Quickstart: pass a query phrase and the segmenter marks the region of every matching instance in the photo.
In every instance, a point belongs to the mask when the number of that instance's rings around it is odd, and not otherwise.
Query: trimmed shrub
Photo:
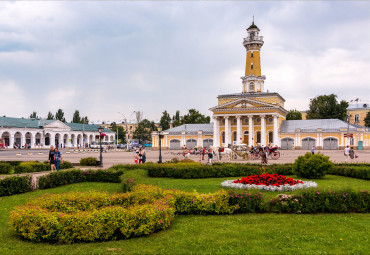
[[[324,177],[327,171],[332,171],[333,167],[334,169],[334,164],[330,161],[328,156],[325,156],[319,153],[317,154],[312,154],[308,152],[304,155],[298,157],[293,165],[294,174],[300,177],[311,179],[315,179],[322,178]]]
[[[0,161],[2,163],[7,163],[13,166],[13,167],[17,166],[21,163],[23,162],[21,161]]]
[[[83,171],[79,170],[65,170],[67,171],[63,171],[53,172],[49,174],[42,176],[41,175],[38,179],[38,185],[39,189],[45,189],[57,187],[69,184],[78,183],[83,182],[85,179],[83,173]]]
[[[14,167],[8,163],[4,163],[0,162],[0,174],[8,174],[14,171]]]
[[[32,176],[28,175],[27,176],[15,177],[9,177],[2,179],[0,179],[0,196],[7,196],[28,192],[32,190],[31,185]]]
[[[350,213],[354,212],[361,213],[366,213],[370,212],[370,194],[368,191],[356,192],[350,190],[346,191],[330,191],[308,190],[300,194],[291,195],[281,194],[269,202],[268,207],[268,212],[289,213],[305,213],[309,214],[316,213]]]
[[[327,173],[329,174],[343,176],[361,179],[369,180],[370,178],[370,167],[365,165],[364,166],[340,165],[336,165],[333,169],[329,169]]]
[[[67,161],[64,161],[64,159],[62,164],[60,164],[60,169],[70,169],[74,167],[71,162]]]
[[[47,175],[41,176],[38,179],[38,185],[39,189],[45,189],[57,187],[70,184],[84,182],[107,182],[120,183],[120,177],[123,172],[121,171],[97,170],[91,170],[83,171],[79,169],[74,169],[70,170],[53,172]]]
[[[251,213],[264,212],[265,210],[264,202],[263,197],[263,193],[258,192],[244,191],[229,191],[229,203],[231,206],[235,206],[236,210],[234,211],[237,213]]]
[[[148,200],[142,200],[138,201],[134,198],[136,194],[124,194],[112,195],[102,192],[87,192],[83,193],[73,192],[60,195],[52,195],[41,197],[22,207],[18,207],[11,213],[10,218],[11,228],[20,236],[26,239],[37,242],[44,241],[52,242],[69,243],[80,241],[88,242],[110,240],[146,235],[161,230],[166,229],[170,224],[174,217],[175,210],[173,207],[174,201],[173,197],[169,196],[153,200],[153,196]]]
[[[83,166],[97,166],[99,165],[99,161],[94,157],[88,157],[86,158],[81,158],[80,161],[80,165]]]

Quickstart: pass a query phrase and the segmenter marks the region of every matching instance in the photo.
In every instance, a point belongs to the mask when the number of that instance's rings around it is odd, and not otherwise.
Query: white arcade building
[[[67,148],[80,146],[79,147],[87,146],[93,142],[98,141],[99,137],[98,128],[101,126],[90,124],[68,123],[64,123],[58,120],[46,120],[4,117],[0,117],[0,136],[5,144],[6,147],[13,148],[14,145],[19,146],[23,146],[28,145],[32,148],[45,148],[51,146],[62,146]],[[105,128],[103,132],[106,134],[104,141],[109,142],[113,142],[115,138],[115,133],[110,130]]]

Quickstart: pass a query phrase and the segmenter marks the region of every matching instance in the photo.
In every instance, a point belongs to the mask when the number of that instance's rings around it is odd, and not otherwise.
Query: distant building
[[[279,146],[283,149],[301,149],[308,150],[314,147],[327,150],[344,148],[348,144],[360,149],[370,147],[370,128],[363,127],[363,120],[368,109],[368,104],[358,108],[349,107],[348,111],[352,116],[352,124],[336,119],[310,120],[286,120],[287,111],[284,107],[285,99],[276,92],[265,92],[264,86],[265,76],[261,74],[260,52],[264,43],[263,37],[259,35],[259,28],[254,23],[247,29],[248,37],[243,39],[243,44],[246,49],[246,59],[245,76],[241,77],[242,81],[242,93],[218,95],[218,105],[209,109],[213,112],[214,123],[208,124],[189,124],[163,131],[162,145],[164,149],[173,149],[185,146],[189,148],[204,146],[226,147],[232,144],[260,145],[264,146],[268,144]],[[153,147],[158,147],[158,132],[152,132]],[[302,112],[303,117],[306,118],[306,113]]]
[[[12,149],[14,145],[25,146],[26,144],[32,148],[46,148],[52,145],[55,146],[61,146],[61,144],[67,148],[80,146],[79,147],[87,146],[93,142],[96,142],[99,138],[98,125],[73,123],[64,123],[58,120],[45,120],[20,118],[4,117],[0,117],[0,136],[5,142],[6,146]],[[104,139],[108,142],[113,142],[115,138],[115,134],[109,129],[104,129],[104,133],[107,135]]]

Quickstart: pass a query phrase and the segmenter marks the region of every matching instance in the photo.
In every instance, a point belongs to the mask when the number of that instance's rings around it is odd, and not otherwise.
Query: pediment
[[[58,120],[56,120],[44,126],[45,129],[55,129],[60,130],[69,131],[72,129],[69,126],[62,122]]]
[[[272,108],[276,108],[277,106],[273,104],[268,103],[246,98],[241,98],[243,99],[238,99],[233,101],[210,108],[211,111],[223,109],[231,110],[229,109],[241,109],[245,108],[248,109],[267,108],[265,107]]]

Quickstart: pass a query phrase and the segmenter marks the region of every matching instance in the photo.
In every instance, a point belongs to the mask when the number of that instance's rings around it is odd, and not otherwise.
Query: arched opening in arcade
[[[58,148],[60,147],[61,137],[61,136],[58,132],[55,136],[55,147]]]
[[[8,132],[3,132],[1,137],[3,140],[6,147],[10,146],[10,133]]]
[[[22,146],[22,138],[21,138],[22,136],[20,132],[16,132],[14,136],[14,141],[17,146]]]
[[[41,133],[37,132],[35,136],[35,140],[36,146],[41,146],[41,143],[42,137]]]
[[[51,140],[50,142],[51,137],[49,133],[46,133],[45,136],[45,146],[50,146],[50,144]]]

